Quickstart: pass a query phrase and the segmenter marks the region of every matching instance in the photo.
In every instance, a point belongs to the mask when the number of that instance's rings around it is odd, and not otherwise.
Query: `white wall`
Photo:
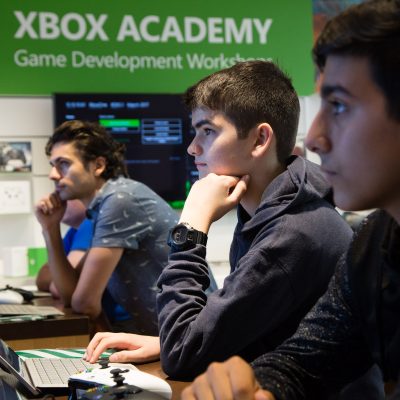
[[[33,168],[32,173],[10,174],[0,173],[0,180],[28,180],[31,184],[32,205],[41,197],[51,191],[53,187],[47,176],[49,169],[48,162],[44,152],[44,147],[48,137],[53,131],[53,109],[51,97],[0,97],[0,141],[30,141],[32,145]],[[0,215],[0,250],[6,246],[44,247],[40,227],[31,211],[29,214]],[[230,212],[212,226],[209,237],[208,258],[210,262],[227,262],[229,253],[229,246],[235,224],[236,212]],[[301,98],[301,116],[299,126],[299,142],[305,136],[319,103],[318,96],[311,96],[306,98]]]
[[[52,189],[52,185],[47,178],[48,170],[48,163],[44,153],[44,145],[53,128],[52,119],[52,102],[50,97],[36,98],[0,97],[0,141],[30,141],[32,146],[32,154],[33,164],[32,173],[0,173],[0,180],[20,180],[29,181],[31,186],[31,205],[39,198]],[[7,246],[43,247],[44,245],[39,226],[32,213],[26,214],[0,215],[0,248]]]

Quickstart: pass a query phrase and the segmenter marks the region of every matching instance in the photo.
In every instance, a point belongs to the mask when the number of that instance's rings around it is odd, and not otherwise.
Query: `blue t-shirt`
[[[90,248],[93,234],[93,225],[91,220],[85,219],[81,224],[78,229],[70,227],[63,239],[64,250],[66,254],[73,250],[80,250],[85,251]]]

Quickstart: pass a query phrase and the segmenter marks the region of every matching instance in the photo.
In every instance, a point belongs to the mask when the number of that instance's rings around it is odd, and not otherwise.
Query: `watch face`
[[[181,250],[190,248],[197,244],[202,244],[205,246],[207,242],[207,234],[203,233],[192,228],[189,224],[185,223],[181,223],[170,230],[168,241],[168,245],[176,248]]]
[[[178,226],[173,230],[172,235],[172,239],[174,243],[178,245],[183,244],[186,242],[187,238],[187,228],[184,226]]]

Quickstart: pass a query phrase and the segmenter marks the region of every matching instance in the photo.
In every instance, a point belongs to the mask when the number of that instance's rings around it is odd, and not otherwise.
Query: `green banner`
[[[314,71],[310,54],[312,43],[312,0],[249,0],[245,2],[219,1],[157,0],[147,1],[125,0],[73,0],[65,1],[43,0],[3,0],[0,5],[0,34],[1,42],[0,65],[0,95],[48,95],[54,92],[158,92],[180,93],[198,80],[216,70],[227,67],[240,60],[253,59],[270,59],[278,63],[293,79],[295,87],[300,95],[307,95],[313,92],[314,82]]]

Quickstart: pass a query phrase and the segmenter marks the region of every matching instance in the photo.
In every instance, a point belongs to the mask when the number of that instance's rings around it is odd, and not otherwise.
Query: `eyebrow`
[[[196,129],[196,128],[200,128],[202,126],[208,124],[215,125],[208,119],[201,119],[203,120],[199,120],[195,125],[192,126]]]
[[[326,98],[327,97],[333,93],[339,93],[344,94],[344,95],[353,97],[351,93],[344,87],[340,85],[322,85],[320,92],[320,94],[322,98]]]
[[[58,157],[52,160],[49,160],[49,164],[53,166],[62,160],[69,161],[68,159],[62,156]]]

